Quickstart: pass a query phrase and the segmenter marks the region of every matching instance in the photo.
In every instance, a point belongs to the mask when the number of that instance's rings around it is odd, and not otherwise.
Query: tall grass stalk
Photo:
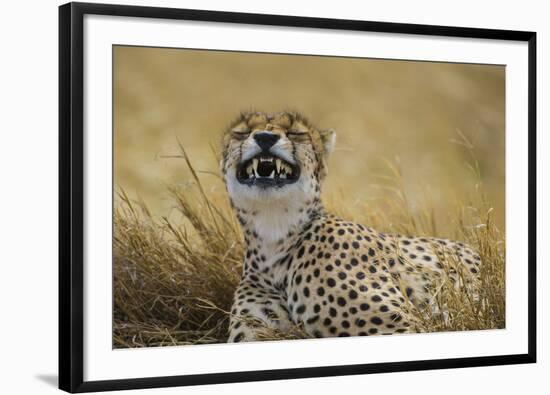
[[[181,157],[192,173],[192,182],[184,186],[168,188],[178,214],[160,218],[153,217],[143,201],[130,199],[122,188],[117,191],[114,218],[114,276],[113,281],[114,307],[113,346],[117,348],[163,346],[225,342],[233,293],[241,277],[243,254],[243,240],[222,185],[215,190],[206,191],[201,184],[201,173],[195,170],[191,160],[180,143]],[[448,279],[440,286],[433,289],[431,306],[411,310],[417,317],[421,330],[425,332],[503,328],[505,324],[505,263],[504,234],[493,222],[490,209],[482,193],[481,182],[476,185],[476,195],[468,202],[457,204],[454,214],[448,219],[453,222],[454,238],[470,244],[480,254],[482,261],[479,284],[473,297],[465,281],[452,282]],[[388,162],[388,173],[379,177],[380,187],[390,192],[383,202],[365,202],[359,210],[349,210],[337,205],[329,197],[324,200],[329,209],[349,219],[365,224],[383,232],[416,235],[438,236],[433,213],[428,199],[423,207],[412,207],[404,187],[402,172],[398,162]],[[307,336],[299,327],[286,335],[264,328],[262,338],[269,340],[299,338]],[[461,273],[455,257],[440,256],[446,270]],[[480,172],[474,161],[471,170]]]

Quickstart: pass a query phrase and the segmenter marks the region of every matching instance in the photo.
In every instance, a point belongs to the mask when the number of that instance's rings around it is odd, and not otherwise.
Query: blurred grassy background
[[[474,65],[404,61],[222,52],[117,46],[114,51],[114,99],[115,185],[123,187],[130,197],[142,197],[154,215],[171,216],[173,202],[165,187],[185,183],[191,178],[183,160],[165,157],[179,154],[176,137],[181,141],[197,170],[219,173],[212,147],[218,151],[221,132],[240,111],[254,109],[269,112],[291,109],[301,111],[320,128],[334,128],[337,132],[337,146],[329,164],[329,175],[324,188],[324,198],[349,207],[349,213],[365,211],[365,202],[383,205],[389,191],[380,175],[387,174],[385,160],[399,161],[410,205],[413,210],[428,198],[435,218],[438,236],[451,236],[452,225],[448,221],[457,202],[467,203],[475,189],[476,178],[467,165],[473,153],[478,161],[484,189],[498,227],[504,230],[504,192],[505,70],[503,66]],[[206,173],[201,180],[208,191],[224,189],[217,176]],[[460,140],[460,132],[474,145],[471,151],[452,140]]]

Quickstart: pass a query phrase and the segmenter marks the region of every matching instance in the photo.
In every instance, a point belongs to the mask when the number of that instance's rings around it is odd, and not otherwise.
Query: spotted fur
[[[321,184],[327,173],[327,159],[335,140],[334,131],[314,128],[300,113],[284,112],[271,115],[257,112],[242,114],[224,133],[221,167],[232,204],[243,230],[246,247],[242,279],[234,295],[230,326],[229,342],[257,340],[256,322],[285,332],[299,324],[311,337],[347,336],[404,333],[419,330],[409,309],[431,305],[431,289],[446,275],[457,284],[460,277],[444,269],[441,257],[451,255],[458,261],[472,284],[478,274],[481,259],[471,248],[459,242],[429,237],[409,237],[385,234],[363,225],[346,221],[326,212],[321,202]],[[277,141],[268,152],[300,167],[300,177],[295,183],[278,187],[263,187],[241,184],[236,177],[239,165],[261,152],[255,137],[259,133],[270,133],[279,136]]]

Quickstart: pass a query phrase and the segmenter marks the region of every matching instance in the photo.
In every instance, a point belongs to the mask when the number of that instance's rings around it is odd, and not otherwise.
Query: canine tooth
[[[248,175],[252,175],[253,173],[253,166],[251,165],[249,165],[246,170]]]
[[[274,171],[273,169],[269,177],[270,178],[274,178],[275,173],[275,169]]]
[[[255,173],[257,171],[258,163],[258,159],[254,158],[252,162],[252,165]]]
[[[275,161],[276,165],[277,173],[280,173],[281,169],[281,161],[280,159],[276,159],[276,163]]]

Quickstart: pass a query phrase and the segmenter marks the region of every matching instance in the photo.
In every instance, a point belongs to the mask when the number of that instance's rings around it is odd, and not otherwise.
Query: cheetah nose
[[[280,137],[279,135],[267,132],[261,132],[254,135],[254,138],[256,142],[260,148],[265,151],[269,150],[279,139]]]

